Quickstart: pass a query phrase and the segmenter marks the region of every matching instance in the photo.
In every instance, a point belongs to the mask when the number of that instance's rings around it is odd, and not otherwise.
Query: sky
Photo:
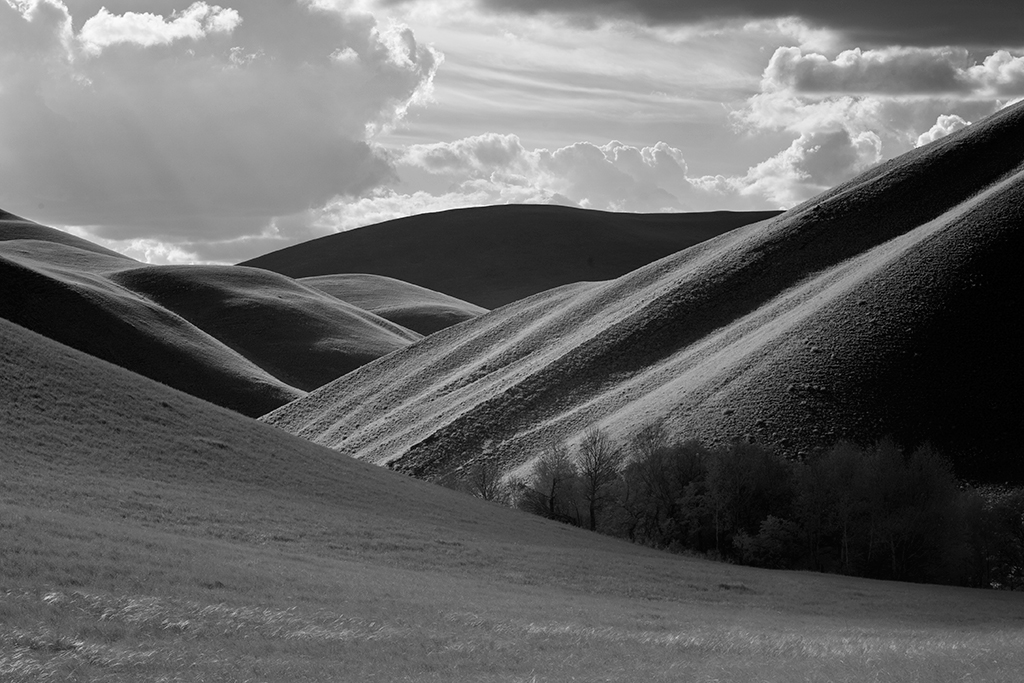
[[[904,0],[445,0],[222,0],[223,4],[167,0],[0,0],[0,209],[71,232],[149,263],[233,263],[323,235],[422,212],[497,203],[552,203],[615,211],[646,212],[789,208],[885,159],[933,141],[1024,98],[1024,11],[1017,0],[976,0],[971,3]]]

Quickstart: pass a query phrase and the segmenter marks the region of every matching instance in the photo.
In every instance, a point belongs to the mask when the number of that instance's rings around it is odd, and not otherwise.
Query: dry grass
[[[462,561],[428,558],[422,563],[389,549],[365,547],[354,555],[322,548],[310,555],[280,539],[254,544],[163,533],[117,522],[35,513],[13,534],[5,527],[4,544],[45,536],[60,552],[37,545],[26,574],[6,564],[0,603],[0,675],[6,680],[135,680],[605,681],[963,681],[1014,681],[1024,658],[1024,629],[1010,617],[1013,604],[974,623],[984,609],[968,596],[922,587],[916,596],[969,616],[962,624],[952,613],[943,618],[904,605],[890,611],[871,605],[873,586],[864,584],[865,603],[853,598],[829,600],[838,614],[830,617],[797,598],[791,606],[764,604],[782,597],[768,576],[768,594],[740,589],[741,583],[715,584],[714,566],[686,569],[690,579],[708,583],[685,597],[652,580],[651,570],[687,560],[646,556],[636,563],[637,572],[608,577],[620,585],[586,583],[594,568],[582,565],[577,579],[544,578],[545,560],[536,547],[520,547],[500,571],[476,568]],[[72,576],[63,575],[68,555],[79,563]],[[805,588],[813,594],[824,588],[814,576]],[[567,550],[578,562],[586,540]],[[628,584],[647,598],[623,595]],[[479,539],[483,548],[496,539]],[[427,543],[418,552],[432,553]]]

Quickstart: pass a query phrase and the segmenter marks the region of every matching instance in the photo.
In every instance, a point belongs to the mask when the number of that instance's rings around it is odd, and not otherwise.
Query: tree
[[[567,448],[563,443],[557,442],[549,445],[541,457],[536,461],[528,490],[523,498],[523,505],[529,511],[549,518],[580,525],[580,513],[577,496],[578,482],[578,473]]]
[[[592,428],[586,432],[577,452],[576,467],[580,480],[582,496],[588,510],[589,528],[594,531],[597,527],[597,514],[607,501],[610,486],[617,480],[623,461],[622,450],[602,431]]]
[[[675,442],[670,441],[663,427],[656,423],[643,428],[630,442],[627,462],[621,474],[624,495],[621,502],[630,520],[629,537],[634,540],[658,547],[693,547],[699,544],[700,525],[687,504],[694,501],[694,489],[701,486],[707,471],[708,450],[697,441]]]
[[[482,499],[490,501],[497,500],[501,497],[502,491],[501,473],[499,468],[487,459],[481,459],[469,467],[464,479],[468,486],[470,493]]]
[[[793,474],[790,465],[778,455],[757,445],[737,440],[726,446],[716,449],[710,463],[707,479],[707,503],[713,519],[716,551],[721,552],[731,546],[731,538],[739,532],[752,536],[758,534],[762,522],[770,515],[784,520],[789,517],[793,494]]]
[[[853,552],[856,533],[866,513],[866,496],[869,489],[865,453],[849,442],[840,442],[827,452],[804,463],[797,478],[797,492],[794,504],[794,515],[803,532],[810,566],[816,570],[839,571],[850,574],[855,572]]]
[[[868,470],[866,498],[869,512],[868,572],[880,577],[916,581],[947,581],[957,576],[966,561],[966,531],[959,490],[950,462],[926,445],[917,449],[908,457],[891,440],[881,440],[868,452],[866,460]]]

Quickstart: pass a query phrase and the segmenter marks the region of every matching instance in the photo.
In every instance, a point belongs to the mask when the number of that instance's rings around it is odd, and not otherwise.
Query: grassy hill
[[[62,231],[35,223],[0,209],[0,241],[19,240],[31,240],[39,242],[48,242],[76,248],[81,250],[128,261],[134,261],[132,259],[83,239]]]
[[[280,380],[302,391],[312,390],[366,363],[420,339],[422,335],[386,320],[362,308],[280,275],[259,269],[228,266],[150,266],[117,272],[110,277],[113,281],[146,297],[204,330]]]
[[[403,218],[320,238],[241,263],[298,278],[349,273],[366,273],[386,276],[425,287],[491,310],[545,290],[574,282],[608,280],[737,227],[777,215],[778,212],[722,212],[671,214],[636,214],[612,213],[556,206],[506,205],[452,210]]]
[[[486,313],[486,309],[441,293],[388,277],[366,274],[339,274],[323,276],[300,278],[300,282],[423,335],[427,335]]]
[[[1024,662],[1023,597],[1014,594],[750,569],[660,553],[503,508],[351,459],[215,406],[0,320],[0,585],[0,677],[5,681],[338,681],[566,681],[579,680],[712,681],[1015,680]]]
[[[0,242],[0,285],[5,291],[0,303],[0,316],[51,338],[206,399],[250,415],[270,410],[302,395],[299,390],[284,383],[190,322],[111,280],[109,267],[137,267],[137,261],[117,259],[57,243],[12,240]]]
[[[1018,257],[1024,248],[1024,105],[1016,105],[949,137],[885,163],[773,219],[741,227],[608,282],[566,286],[513,303],[366,366],[262,418],[269,423],[354,456],[423,476],[442,476],[488,450],[504,470],[525,465],[551,442],[575,439],[592,424],[624,439],[651,421],[663,420],[670,432],[713,442],[740,437],[774,446],[793,456],[829,446],[839,439],[867,440],[888,434],[911,445],[927,439],[954,458],[961,474],[999,480],[1024,478],[1024,463],[1015,454],[1024,438],[1024,359],[1021,355],[1024,301]]]
[[[6,293],[0,303],[0,317],[179,389],[250,416],[261,415],[369,361],[410,344],[422,335],[314,288],[275,273],[249,268],[202,266],[149,266],[62,232],[6,214],[0,215],[0,280]],[[437,326],[445,322],[445,309],[420,311]],[[455,301],[445,304],[469,317],[477,310],[467,304],[459,310]]]

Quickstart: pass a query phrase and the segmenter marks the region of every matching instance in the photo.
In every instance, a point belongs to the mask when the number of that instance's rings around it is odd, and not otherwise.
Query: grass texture
[[[1024,598],[1017,594],[870,581],[795,572],[771,572],[664,554],[519,513],[350,459],[72,350],[5,321],[0,321],[0,468],[0,681],[57,681],[1007,681],[1016,680],[1024,660]]]

